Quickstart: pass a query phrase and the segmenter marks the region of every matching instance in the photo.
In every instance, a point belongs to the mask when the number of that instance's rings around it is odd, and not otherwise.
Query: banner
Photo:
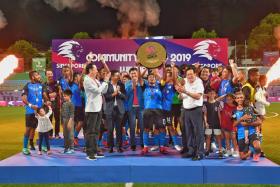
[[[21,99],[21,96],[22,92],[20,91],[0,91],[0,106],[5,106],[3,107],[10,106],[24,106],[24,104]]]
[[[45,71],[46,69],[46,58],[32,58],[32,69],[36,71]]]
[[[102,56],[111,70],[127,71],[136,64],[136,52],[140,45],[148,41],[155,41],[161,43],[166,48],[168,56],[167,64],[174,60],[178,66],[185,64],[192,64],[198,62],[204,66],[208,66],[215,69],[219,65],[228,65],[228,39],[220,38],[217,39],[94,39],[74,40],[56,39],[52,41],[52,66],[55,77],[57,78],[61,76],[61,68],[66,65],[69,65],[69,59],[73,59],[72,66],[73,70],[78,72],[82,71],[87,58],[90,54],[93,62],[99,67],[101,66],[100,60]]]

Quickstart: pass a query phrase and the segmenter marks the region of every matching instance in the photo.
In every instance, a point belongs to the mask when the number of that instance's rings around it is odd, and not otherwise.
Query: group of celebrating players
[[[252,156],[254,161],[258,161],[260,156],[264,156],[261,146],[262,136],[261,129],[265,113],[265,107],[268,106],[266,88],[266,76],[260,75],[257,68],[249,69],[248,73],[238,69],[231,59],[227,67],[219,66],[215,70],[199,64],[176,66],[174,62],[168,64],[164,62],[161,68],[149,69],[144,68],[138,63],[127,72],[120,72],[109,69],[106,63],[102,60],[102,66],[99,70],[94,64],[87,62],[84,71],[80,73],[72,71],[72,60],[69,65],[62,68],[62,75],[58,80],[54,80],[53,73],[50,69],[45,72],[47,81],[42,84],[40,74],[32,70],[29,75],[31,81],[23,87],[22,99],[26,106],[26,129],[23,142],[23,154],[27,155],[31,154],[30,150],[36,150],[33,141],[36,127],[39,135],[38,155],[44,151],[51,155],[49,138],[60,138],[60,126],[63,126],[64,149],[62,153],[71,154],[75,152],[74,147],[79,145],[78,136],[82,128],[85,139],[85,151],[89,160],[94,160],[104,156],[103,151],[100,147],[104,146],[109,153],[116,151],[121,153],[129,147],[132,151],[136,151],[138,143],[141,147],[141,155],[149,154],[149,152],[158,151],[163,154],[168,154],[170,146],[182,154],[182,158],[192,158],[192,160],[199,160],[217,153],[218,159],[231,156],[246,159]],[[55,122],[53,131],[52,121],[54,117]],[[136,141],[139,135],[140,142]],[[215,146],[218,150],[213,150]]]

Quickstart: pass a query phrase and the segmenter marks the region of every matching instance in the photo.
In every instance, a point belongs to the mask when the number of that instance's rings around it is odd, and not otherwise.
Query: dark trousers
[[[88,156],[94,156],[94,154],[96,154],[98,150],[98,143],[97,145],[98,139],[98,133],[99,133],[102,116],[102,112],[86,112],[85,115],[85,134],[86,148],[86,152]]]
[[[119,111],[118,107],[117,106],[113,108],[112,114],[106,115],[106,120],[108,131],[108,145],[110,148],[114,147],[114,129],[116,129],[116,134],[117,146],[120,147],[122,146],[122,128],[121,121],[123,116]]]
[[[71,119],[65,119],[61,120],[63,121],[63,132],[64,142],[64,146],[65,150],[68,149],[74,149],[74,122],[73,120],[69,121]]]
[[[184,112],[184,124],[187,141],[185,142],[186,144],[187,145],[183,145],[187,147],[189,155],[190,154],[204,155],[204,135],[203,118],[202,107],[197,107],[193,109],[185,109]]]
[[[43,150],[42,149],[42,148],[43,138],[45,142],[47,147],[47,150],[50,150],[49,137],[49,132],[39,132],[39,151]]]
[[[51,123],[54,117],[55,121],[55,136],[58,136],[60,131],[60,121],[61,123],[60,118],[60,109],[57,107],[53,107],[53,113],[50,117],[50,119]],[[53,129],[49,131],[49,135],[52,136],[53,136]]]
[[[126,130],[130,127],[127,126],[129,125],[128,120],[128,111],[126,111],[123,116],[121,120],[121,126],[125,128]]]
[[[128,113],[129,122],[130,134],[130,142],[131,146],[135,146],[136,144],[135,136],[136,120],[136,116],[138,120],[138,123],[140,131],[140,142],[142,146],[143,144],[143,133],[144,129],[143,124],[143,109],[142,109],[139,107],[132,107],[132,108]]]
[[[184,150],[186,151],[188,150],[187,145],[187,138],[185,128],[184,121],[185,117],[185,113],[183,108],[181,109],[180,118],[180,128],[182,135],[182,145]]]
[[[164,129],[165,127],[163,123],[163,121],[162,110],[158,109],[145,109],[143,113],[143,118],[144,130],[148,130],[146,129],[152,130],[153,128],[153,124],[155,127],[155,129]]]

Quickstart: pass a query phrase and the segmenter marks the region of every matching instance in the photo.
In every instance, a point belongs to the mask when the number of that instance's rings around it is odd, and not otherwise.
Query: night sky
[[[15,41],[21,39],[25,39],[34,43],[40,48],[46,49],[51,43],[51,39],[66,38],[72,37],[75,32],[84,31],[89,32],[92,37],[98,32],[109,30],[116,33],[119,23],[116,17],[117,11],[108,7],[103,8],[96,0],[87,0],[86,11],[75,11],[67,8],[61,11],[58,11],[46,3],[42,0],[0,0],[0,8],[8,22],[7,26],[0,30],[0,48],[6,48]],[[209,30],[215,29],[220,37],[227,37],[233,40],[242,41],[248,37],[250,30],[256,26],[263,17],[270,13],[280,13],[280,0],[158,0],[160,11],[159,23],[157,26],[148,28],[150,35],[174,35],[175,38],[186,38],[190,37],[193,31],[203,27]]]

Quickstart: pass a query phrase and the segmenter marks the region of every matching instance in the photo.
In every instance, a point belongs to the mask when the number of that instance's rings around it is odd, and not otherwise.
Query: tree
[[[90,35],[86,32],[78,32],[74,34],[73,39],[91,39]]]
[[[207,32],[204,28],[200,28],[199,30],[193,32],[192,34],[192,38],[217,38],[218,36],[216,32],[215,31],[215,30],[210,31],[212,32]]]
[[[31,43],[25,40],[20,40],[18,41],[17,41],[6,50],[8,51],[6,52],[11,53],[24,58],[24,66],[25,70],[31,70],[32,66],[32,58],[36,56],[38,54],[38,50],[34,47],[33,47]]]
[[[277,50],[276,41],[276,40],[273,35],[273,31],[274,27],[280,24],[280,14],[278,13],[274,13],[276,14],[271,13],[261,20],[259,25],[254,28],[249,35],[248,42],[248,52],[250,57],[252,58],[261,57],[263,53],[263,51],[270,51]]]

